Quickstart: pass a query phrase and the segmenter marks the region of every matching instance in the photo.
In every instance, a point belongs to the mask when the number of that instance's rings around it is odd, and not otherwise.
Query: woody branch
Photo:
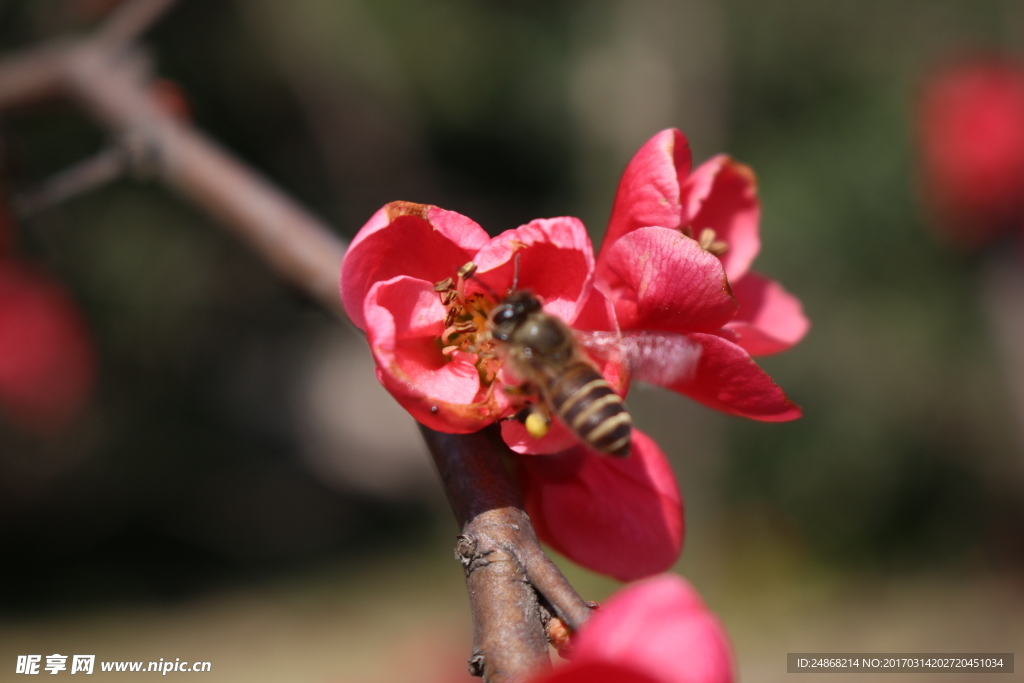
[[[253,249],[278,275],[300,287],[337,316],[345,316],[336,285],[346,244],[325,224],[195,128],[168,115],[151,95],[152,77],[137,38],[172,4],[174,0],[133,0],[123,5],[92,37],[71,41],[57,41],[0,60],[0,109],[8,109],[54,97],[69,98],[118,141],[119,151],[129,170],[155,178],[206,211]],[[487,432],[462,436],[443,434],[421,427],[461,530],[456,551],[465,569],[474,626],[474,647],[470,669],[490,683],[518,682],[548,664],[544,619],[554,614],[575,630],[587,619],[590,610],[543,551],[500,455],[505,446]],[[74,180],[63,176],[54,197],[65,197]]]

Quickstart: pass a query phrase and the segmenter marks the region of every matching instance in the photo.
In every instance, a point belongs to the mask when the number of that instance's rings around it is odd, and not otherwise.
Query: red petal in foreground
[[[628,164],[619,185],[608,229],[604,237],[602,251],[624,235],[639,228],[653,226],[672,228],[680,227],[682,210],[680,202],[680,184],[689,175],[692,164],[691,155],[687,140],[681,132],[675,129],[668,129],[660,132],[645,143]]]
[[[804,314],[800,301],[785,290],[779,283],[754,272],[750,272],[732,286],[733,293],[739,303],[739,310],[736,317],[725,328],[738,334],[736,343],[752,356],[767,355],[787,350],[801,340],[808,331],[810,323]]]
[[[769,422],[789,421],[801,417],[801,410],[750,357],[744,349],[734,343],[715,335],[707,334],[690,334],[690,338],[701,344],[703,348],[696,371],[677,383],[665,386],[690,397],[712,408],[731,414]]]
[[[602,286],[614,305],[619,324],[622,329],[662,330],[676,332],[715,332],[732,319],[738,309],[721,263],[715,256],[701,248],[696,241],[668,228],[648,227],[638,229],[619,239],[603,254],[599,269]]]
[[[626,587],[614,594],[592,617],[573,639],[573,663],[568,669],[604,662],[626,667],[636,676],[645,675],[660,683],[730,683],[734,678],[731,647],[723,627],[717,618],[704,604],[692,586],[678,576],[664,575]],[[552,681],[575,680],[552,677]]]
[[[704,230],[714,230],[714,239],[726,244],[726,250],[720,257],[729,280],[734,283],[746,273],[760,250],[759,224],[761,207],[756,192],[756,183],[752,169],[723,155],[719,155],[702,164],[684,184],[682,191],[683,213],[694,237],[699,238]]]
[[[393,201],[377,212],[358,233],[344,256],[341,273],[341,293],[346,312],[357,327],[365,329],[364,302],[371,287],[376,283],[402,275],[434,283],[454,275],[458,268],[467,263],[488,240],[486,232],[474,221],[457,213],[432,206]]]
[[[64,427],[80,413],[92,387],[95,362],[91,343],[81,316],[64,290],[45,276],[20,263],[8,261],[0,265],[0,406],[22,426],[42,434]]]
[[[524,456],[519,459],[527,509],[541,539],[570,559],[592,570],[623,580],[632,580],[666,570],[676,561],[681,550],[684,532],[682,502],[670,465],[653,439],[634,428],[632,453],[629,458],[619,459],[597,454],[580,446],[552,456]]]
[[[480,403],[481,391],[479,375],[474,364],[475,356],[457,354],[449,361],[437,342],[443,328],[444,309],[431,283],[408,277],[398,277],[375,284],[367,296],[364,312],[367,338],[378,367],[378,377],[387,390],[420,422],[434,429],[451,433],[477,431],[488,424],[486,406]]]

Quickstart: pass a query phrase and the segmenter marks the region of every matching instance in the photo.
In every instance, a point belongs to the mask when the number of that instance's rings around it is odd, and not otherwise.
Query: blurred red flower
[[[14,423],[34,433],[47,434],[67,426],[81,411],[89,395],[94,377],[94,358],[92,346],[85,324],[75,305],[62,287],[36,268],[10,257],[0,261],[0,407]]]
[[[1020,228],[1024,215],[1024,69],[1019,64],[997,57],[984,57],[958,63],[937,72],[925,85],[919,111],[919,133],[926,198],[935,225],[956,242],[968,247],[976,247],[990,241],[1007,228]]]
[[[702,349],[696,367],[668,367],[644,379],[685,394],[724,412],[769,421],[794,420],[801,411],[750,358],[750,353],[771,353],[792,346],[808,329],[798,301],[773,282],[747,271],[759,247],[759,210],[750,170],[719,156],[690,175],[689,150],[681,133],[668,129],[650,140],[630,163],[620,185],[608,234],[597,262],[586,230],[576,218],[541,219],[491,238],[470,218],[435,207],[395,201],[379,210],[356,236],[341,266],[342,299],[352,321],[367,333],[379,380],[418,421],[441,432],[466,433],[511,416],[522,406],[506,392],[522,380],[508,376],[499,356],[488,352],[487,315],[496,302],[490,292],[508,291],[519,263],[519,286],[536,294],[548,312],[581,332],[659,334],[666,346],[677,345],[679,359],[692,359],[689,349]],[[520,470],[529,510],[543,539],[576,562],[625,580],[664,570],[674,562],[683,543],[682,506],[672,472],[656,443],[635,429],[633,457],[621,462],[593,454],[557,421],[547,435],[537,440],[516,420],[501,423],[503,438],[516,453],[533,455],[560,454],[547,459],[523,459]],[[621,358],[592,357],[610,384],[624,395],[631,373]],[[470,279],[458,270],[471,260],[476,271]]]
[[[732,651],[725,630],[715,615],[708,610],[693,587],[678,576],[663,575],[624,588],[612,596],[571,639],[571,662],[535,679],[535,683],[729,683],[735,679]]]

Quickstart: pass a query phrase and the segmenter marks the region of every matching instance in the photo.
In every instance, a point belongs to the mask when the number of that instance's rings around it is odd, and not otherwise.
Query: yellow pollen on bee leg
[[[535,438],[541,438],[548,433],[550,425],[546,417],[539,412],[533,411],[527,417],[525,421],[525,426],[529,434]]]

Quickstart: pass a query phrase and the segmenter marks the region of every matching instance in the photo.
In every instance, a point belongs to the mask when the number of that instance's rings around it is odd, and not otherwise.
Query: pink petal
[[[638,228],[620,239],[603,254],[599,263],[597,286],[613,301],[619,324],[623,329],[646,329],[678,332],[701,331],[711,332],[721,328],[735,315],[737,306],[721,263],[715,256],[704,250],[695,241],[674,230],[658,227]]]
[[[613,332],[619,329],[614,307],[611,301],[602,293],[595,288],[591,288],[586,299],[578,309],[575,318],[569,322],[574,329],[586,331],[604,331]]]
[[[658,226],[669,228],[679,227],[681,218],[680,187],[690,172],[692,161],[686,137],[678,129],[668,129],[660,132],[645,143],[627,165],[618,188],[609,225],[602,244],[602,253],[624,235],[641,227]]]
[[[755,177],[751,169],[719,154],[697,168],[683,186],[682,193],[685,219],[696,239],[704,228],[714,229],[717,240],[725,241],[729,248],[721,258],[728,277],[733,283],[746,273],[760,249],[759,225],[760,209]]]
[[[538,679],[530,679],[532,683],[664,683],[665,679],[659,677],[655,678],[639,671],[632,667],[609,662],[574,662],[557,668]]]
[[[348,316],[358,328],[365,329],[363,310],[365,297],[375,283],[403,275],[433,283],[455,275],[458,268],[465,264],[489,239],[485,231],[468,217],[436,207],[405,202],[391,202],[378,211],[359,232],[346,252],[341,269],[341,294]]]
[[[725,630],[715,615],[705,606],[697,593],[686,581],[675,575],[663,575],[624,588],[616,593],[595,613],[573,639],[573,662],[579,664],[595,662],[612,662],[646,674],[655,680],[664,683],[729,683],[734,680],[733,656]]]
[[[21,427],[42,435],[62,429],[81,413],[92,389],[95,372],[94,352],[84,320],[64,289],[45,275],[29,266],[13,260],[0,264],[0,406]]]
[[[577,340],[589,332],[605,332],[618,333],[619,328],[612,302],[594,286],[590,291],[589,296],[577,312],[577,316],[571,323],[572,328],[578,331]],[[623,365],[624,359],[618,354],[597,354],[594,349],[582,344],[580,345],[615,391],[624,397],[627,393],[629,378],[627,370]]]
[[[736,343],[752,356],[773,354],[788,349],[801,340],[808,330],[810,324],[804,313],[799,299],[785,291],[780,284],[755,272],[748,272],[741,280],[733,283],[732,289],[740,307],[736,317],[725,328],[734,331],[737,335]]]
[[[527,431],[524,425],[517,420],[503,420],[500,425],[502,437],[506,444],[516,453],[527,455],[545,455],[556,454],[579,445],[580,441],[570,429],[556,419],[553,420],[548,433],[543,437],[539,439],[532,437]]]
[[[519,459],[527,509],[541,539],[570,559],[592,570],[623,580],[646,576],[668,569],[679,556],[683,539],[683,518],[682,503],[673,473],[663,453],[650,437],[634,428],[632,455],[624,460],[600,455],[579,446],[553,456],[530,456]]]
[[[662,385],[684,394],[712,408],[731,414],[769,422],[789,421],[801,416],[801,409],[789,399],[778,385],[753,361],[745,350],[736,344],[717,335],[694,333],[689,337],[701,344],[703,348],[696,371],[678,382]]]
[[[473,259],[478,268],[477,276],[501,296],[513,283],[516,255],[519,259],[519,275],[518,288],[529,290],[543,301],[545,311],[567,322],[571,321],[589,292],[594,268],[593,248],[585,228],[578,218],[559,217],[548,219],[539,219],[498,235],[479,251]]]
[[[450,360],[442,354],[438,339],[442,331],[445,312],[431,283],[409,277],[402,276],[374,284],[367,296],[364,311],[368,341],[378,367],[378,378],[394,397],[420,422],[436,430],[452,433],[467,433],[481,429],[494,419],[482,395],[479,376],[473,362],[476,358],[468,354],[457,354]]]

